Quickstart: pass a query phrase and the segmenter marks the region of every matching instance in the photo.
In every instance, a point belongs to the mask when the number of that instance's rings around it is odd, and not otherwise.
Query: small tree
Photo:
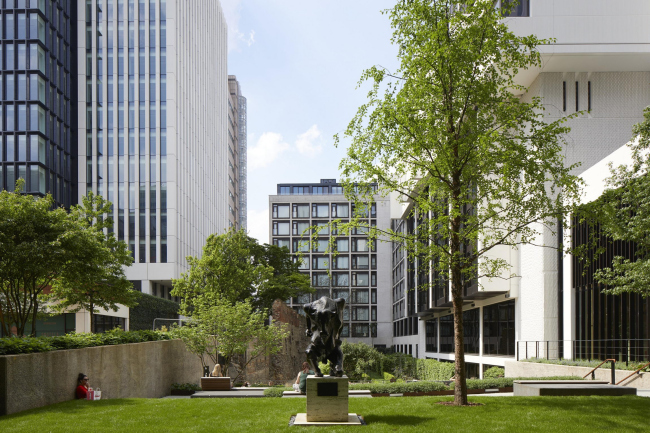
[[[229,364],[239,355],[244,361],[233,363],[237,371],[234,382],[243,374],[250,363],[261,356],[268,356],[278,353],[282,348],[282,341],[287,334],[284,324],[277,323],[265,326],[266,315],[253,309],[250,301],[239,302],[233,305],[227,299],[219,298],[214,300],[205,298],[195,301],[191,319],[188,325],[178,328],[173,328],[173,333],[185,342],[189,350],[200,358],[203,367],[207,367],[210,360],[212,365],[218,362],[220,355],[224,361],[224,376],[228,375]]]
[[[137,303],[137,292],[132,289],[132,285],[126,278],[124,269],[132,264],[133,259],[126,242],[118,241],[113,232],[103,231],[112,225],[112,220],[103,216],[110,212],[111,203],[91,192],[82,199],[82,205],[73,207],[68,217],[78,229],[71,241],[74,247],[73,254],[63,267],[61,276],[53,281],[52,300],[57,302],[53,307],[55,311],[75,312],[84,309],[90,313],[91,332],[95,332],[93,316],[98,312],[97,308],[110,309],[116,312],[121,304],[133,308]]]
[[[631,164],[615,167],[610,165],[611,177],[607,179],[607,189],[596,201],[583,206],[581,216],[589,222],[600,225],[600,231],[592,229],[591,233],[597,236],[604,235],[612,240],[633,241],[636,246],[635,258],[631,259],[618,256],[614,258],[611,266],[596,271],[594,275],[595,280],[609,288],[602,291],[609,294],[637,293],[645,297],[650,297],[650,178],[649,174],[650,166],[650,106],[644,110],[644,120],[633,128],[634,137],[628,145],[632,152]],[[595,246],[597,239],[591,239],[589,246]]]
[[[511,278],[510,264],[493,253],[498,246],[515,248],[522,244],[534,244],[547,229],[555,233],[557,220],[568,214],[569,205],[579,200],[579,181],[564,164],[563,149],[566,118],[548,124],[543,117],[544,107],[538,96],[525,103],[514,93],[525,93],[526,89],[515,82],[514,77],[521,70],[542,66],[536,46],[552,42],[531,36],[519,37],[509,31],[492,0],[400,0],[390,12],[394,32],[392,40],[399,48],[400,68],[392,74],[380,67],[373,67],[363,72],[362,79],[373,83],[368,102],[360,107],[345,134],[353,139],[340,166],[346,185],[346,194],[363,209],[370,202],[375,191],[364,186],[377,183],[382,196],[397,192],[401,201],[409,203],[416,227],[413,233],[400,233],[390,229],[369,227],[370,237],[403,243],[412,259],[431,264],[432,281],[419,288],[428,290],[437,283],[450,292],[454,317],[455,371],[455,405],[467,405],[463,336],[463,289],[470,282],[486,278]],[[349,227],[359,225],[356,217],[349,222]]]

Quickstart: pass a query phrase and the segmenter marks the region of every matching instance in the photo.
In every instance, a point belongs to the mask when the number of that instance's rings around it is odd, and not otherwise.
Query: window
[[[530,9],[529,0],[502,0],[502,8],[507,9],[509,8],[509,11],[505,13],[505,16],[514,17],[530,17]]]
[[[299,264],[298,269],[304,270],[308,270],[309,268],[309,262],[308,258],[304,257],[298,257],[294,256],[293,259],[294,263],[298,263]]]
[[[345,218],[349,217],[349,208],[348,204],[332,204],[332,217],[335,218]]]
[[[320,240],[313,241],[313,245],[312,251],[317,252],[326,252],[329,244],[328,240],[324,239],[318,239]]]
[[[348,252],[349,250],[349,240],[347,239],[337,239],[336,242],[336,250],[339,252]]]
[[[274,204],[273,206],[273,210],[272,217],[275,218],[289,218],[289,205],[282,205]]]
[[[369,269],[369,257],[367,256],[353,256],[352,261],[352,268],[354,269],[358,269],[362,270]]]
[[[368,252],[369,250],[369,243],[367,239],[352,239],[352,251],[355,252]]]
[[[329,215],[329,205],[327,204],[313,204],[312,207],[312,217],[317,218],[327,218]]]
[[[356,307],[351,307],[351,311],[352,315],[351,320],[366,321],[370,320],[369,319],[369,308],[367,307],[360,307],[354,306]]]
[[[273,242],[273,244],[281,248],[284,247],[285,247],[288,249],[290,249],[291,245],[290,244],[290,240],[288,239],[274,239]]]
[[[329,226],[327,222],[317,222],[313,225],[315,226],[314,233],[318,233],[320,235],[329,235]]]
[[[346,273],[335,273],[332,275],[333,281],[333,286],[340,287],[348,287],[349,285],[349,275]]]
[[[292,223],[293,227],[293,235],[298,235],[303,236],[301,235],[309,236],[310,223],[308,222],[294,222]]]
[[[339,186],[332,186],[331,189],[332,187],[331,193],[334,194],[338,194],[342,195],[344,193],[343,191],[343,187]]]
[[[313,257],[312,259],[312,263],[313,269],[325,270],[329,269],[330,260],[329,257]]]
[[[352,337],[368,337],[369,335],[369,325],[367,324],[353,324],[352,327]]]
[[[290,193],[290,187],[279,187],[280,190],[279,194],[282,195],[289,195]]]
[[[302,195],[309,194],[309,189],[308,187],[298,186],[294,186],[292,190],[292,194],[297,195]]]
[[[368,289],[353,289],[352,292],[351,303],[360,304],[368,304],[369,302],[369,293]]]
[[[316,287],[328,287],[330,284],[329,276],[325,273],[314,273],[312,276],[312,285]]]
[[[293,242],[293,252],[309,252],[309,244],[310,244],[309,240],[302,240],[294,239]]]
[[[425,341],[426,347],[425,345],[425,350],[429,352],[438,352],[437,337],[438,321],[439,320],[435,319],[425,321],[425,328],[426,336]]]
[[[371,302],[372,304],[376,304],[377,302],[377,289],[371,289]]]
[[[309,205],[307,204],[294,204],[293,207],[293,218],[309,218]]]
[[[339,256],[334,258],[334,268],[337,269],[341,269],[346,270],[344,269],[349,269],[349,257],[347,256]]]
[[[489,355],[502,355],[511,356],[515,354],[515,301],[508,301],[501,303],[483,307],[483,332],[484,354]]]
[[[345,299],[347,305],[349,297],[349,292],[346,288],[345,290],[340,289],[337,289],[333,290],[333,295],[334,299],[339,298]]]
[[[344,323],[341,329],[341,337],[348,338],[349,336],[349,325]]]
[[[273,235],[283,236],[285,235],[289,235],[290,233],[290,223],[288,222],[273,222]]]
[[[352,275],[352,286],[355,287],[367,287],[369,284],[369,277],[368,273],[361,273],[353,272]]]
[[[328,187],[316,186],[312,188],[312,193],[315,195],[321,195],[328,194],[329,190]]]

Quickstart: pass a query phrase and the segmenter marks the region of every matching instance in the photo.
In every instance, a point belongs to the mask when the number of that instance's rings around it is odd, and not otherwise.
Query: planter
[[[201,389],[204,391],[227,391],[231,390],[231,382],[230,377],[201,377],[200,382]]]
[[[192,395],[196,392],[193,390],[188,390],[172,389],[170,395],[179,396],[187,396]]]

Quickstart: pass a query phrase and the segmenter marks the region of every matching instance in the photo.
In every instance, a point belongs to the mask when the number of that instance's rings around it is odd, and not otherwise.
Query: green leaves
[[[636,256],[631,258],[615,257],[610,267],[598,270],[594,275],[596,281],[608,286],[604,293],[617,294],[628,292],[641,294],[644,298],[650,296],[650,182],[648,175],[650,167],[650,106],[644,110],[644,120],[633,128],[634,137],[628,145],[633,156],[630,165],[610,166],[611,176],[607,181],[607,189],[598,200],[585,206],[581,210],[584,219],[600,225],[601,232],[591,232],[597,235],[601,233],[615,241],[619,240],[633,242],[636,247]]]

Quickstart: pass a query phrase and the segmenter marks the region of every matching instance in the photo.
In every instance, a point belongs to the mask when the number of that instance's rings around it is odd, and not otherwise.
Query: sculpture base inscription
[[[306,418],[308,422],[347,422],[349,417],[348,411],[349,407],[348,400],[349,384],[347,376],[339,377],[319,377],[309,376],[307,380],[306,397],[307,401],[306,410]]]

